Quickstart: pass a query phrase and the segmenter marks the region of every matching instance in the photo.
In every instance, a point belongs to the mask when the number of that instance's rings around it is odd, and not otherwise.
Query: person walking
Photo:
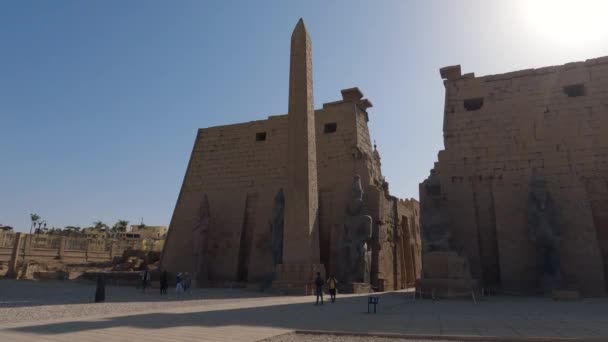
[[[105,279],[103,275],[104,274],[99,273],[97,276],[96,290],[95,295],[95,302],[97,303],[106,301],[105,300]]]
[[[146,266],[143,271],[141,276],[142,292],[143,293],[145,293],[146,288],[150,281],[150,273],[148,267]]]
[[[182,274],[181,272],[177,274],[176,281],[176,292],[178,295],[182,293],[183,293],[183,287]]]
[[[186,293],[191,296],[192,296],[191,290],[192,280],[188,272],[186,272],[184,276],[184,282],[183,280],[184,286],[183,284],[184,292]]]
[[[319,305],[319,297],[321,300],[320,305],[323,305],[323,288],[322,290],[324,283],[325,283],[321,277],[320,272],[317,272],[317,275],[315,281],[316,291],[316,301],[315,305]]]
[[[161,272],[160,279],[160,294],[163,295],[163,294],[166,295],[167,294],[168,282],[168,277],[166,269]]]
[[[327,282],[330,294],[331,302],[332,303],[334,303],[336,299],[337,283],[338,283],[336,279],[333,275],[331,275],[328,280]]]

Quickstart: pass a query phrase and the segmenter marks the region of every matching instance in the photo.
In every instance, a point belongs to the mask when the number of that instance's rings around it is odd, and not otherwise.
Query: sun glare
[[[557,43],[568,44],[587,44],[596,43],[608,38],[608,0],[522,0],[521,5],[527,21],[533,31],[544,37]]]

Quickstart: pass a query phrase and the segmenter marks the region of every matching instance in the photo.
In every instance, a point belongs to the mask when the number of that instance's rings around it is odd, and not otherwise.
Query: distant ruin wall
[[[563,278],[562,286],[579,290],[588,295],[605,294],[608,268],[608,140],[608,56],[583,62],[475,78],[473,74],[461,75],[459,66],[441,69],[446,90],[444,119],[444,150],[439,152],[435,170],[440,180],[442,196],[446,199],[451,223],[450,228],[452,248],[469,258],[472,274],[486,285],[498,286],[508,292],[528,293],[537,291],[540,285],[540,267],[535,247],[530,239],[526,219],[530,177],[535,170],[547,180],[547,189],[557,206],[557,221],[561,229],[560,255]],[[421,190],[421,203],[424,195]]]
[[[37,262],[51,265],[88,263],[112,261],[116,257],[122,256],[125,250],[141,250],[145,249],[141,244],[129,241],[97,240],[92,240],[84,238],[59,236],[43,234],[31,234],[7,232],[0,232],[0,263],[12,267],[29,262]]]

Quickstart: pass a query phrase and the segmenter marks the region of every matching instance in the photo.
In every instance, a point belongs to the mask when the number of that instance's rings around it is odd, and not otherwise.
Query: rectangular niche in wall
[[[483,107],[484,102],[484,98],[471,98],[473,99],[468,99],[464,100],[464,108],[468,111],[473,111],[478,110]]]
[[[584,96],[585,94],[585,89],[584,84],[576,84],[574,85],[569,85],[564,87],[563,89],[565,94],[569,97],[573,97]]]
[[[256,141],[265,141],[266,139],[266,134],[267,136],[266,132],[258,132],[260,133],[256,133]]]
[[[328,123],[324,125],[324,133],[328,134],[329,133],[333,133],[337,131],[337,123],[333,122],[335,123]]]

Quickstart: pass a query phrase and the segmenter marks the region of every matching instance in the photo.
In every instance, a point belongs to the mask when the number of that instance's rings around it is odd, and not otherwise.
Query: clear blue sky
[[[534,8],[529,1],[225,1],[2,1],[0,5],[0,222],[23,230],[29,229],[29,212],[39,213],[50,226],[90,225],[95,219],[110,223],[123,218],[135,223],[143,217],[146,224],[168,224],[177,198],[197,128],[253,120],[286,113],[290,35],[299,17],[303,17],[313,41],[315,107],[340,98],[340,89],[358,86],[375,105],[370,111],[370,128],[382,156],[383,169],[393,195],[418,198],[418,183],[426,177],[441,147],[444,91],[438,68],[461,63],[464,71],[482,75],[562,63],[608,55],[605,25],[593,26],[588,19],[592,13],[606,13],[582,3],[567,1],[560,11],[545,11],[546,0]]]

